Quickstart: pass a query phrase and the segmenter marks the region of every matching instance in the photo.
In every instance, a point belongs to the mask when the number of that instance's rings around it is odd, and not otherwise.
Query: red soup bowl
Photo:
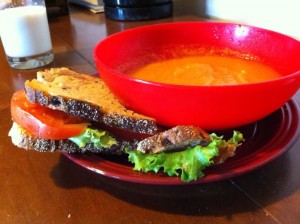
[[[97,68],[101,77],[118,99],[127,107],[135,111],[156,119],[158,124],[165,126],[186,125],[195,125],[207,130],[216,130],[234,128],[256,121],[270,114],[278,109],[290,99],[297,91],[300,85],[300,42],[293,38],[273,31],[250,26],[228,23],[204,22],[175,22],[141,27],[124,31],[110,36],[98,43],[94,50],[94,56]],[[227,85],[219,86],[191,86],[167,84],[140,80],[129,76],[128,71],[155,61],[185,56],[197,55],[201,54],[203,49],[207,49],[221,55],[237,53],[250,60],[259,60],[279,72],[282,77],[266,81],[248,84]]]

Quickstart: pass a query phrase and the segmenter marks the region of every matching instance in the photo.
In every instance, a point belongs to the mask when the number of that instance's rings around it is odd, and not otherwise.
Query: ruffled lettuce
[[[84,147],[88,144],[92,143],[96,149],[101,147],[108,148],[113,145],[118,143],[117,142],[115,138],[114,138],[110,135],[106,131],[89,128],[86,128],[84,132],[81,135],[69,138],[69,140],[73,141],[76,144],[80,147]]]
[[[170,176],[180,176],[181,180],[185,182],[189,182],[195,180],[204,176],[203,170],[207,167],[213,164],[213,158],[219,154],[219,147],[225,147],[228,145],[236,147],[244,140],[243,136],[239,131],[234,131],[233,135],[234,136],[227,141],[223,139],[223,136],[218,136],[214,133],[210,135],[212,140],[212,141],[208,146],[204,147],[199,145],[194,147],[190,147],[183,151],[168,153],[150,154],[146,154],[136,150],[125,150],[128,154],[128,158],[130,162],[134,164],[134,170],[139,171],[146,172],[153,171],[157,173],[161,170]]]

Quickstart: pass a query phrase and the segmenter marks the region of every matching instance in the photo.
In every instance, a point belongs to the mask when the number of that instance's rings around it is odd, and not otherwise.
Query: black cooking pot
[[[173,4],[172,0],[104,0],[105,12],[106,17],[110,19],[116,20],[135,21],[144,20],[157,19],[172,16],[173,10]]]

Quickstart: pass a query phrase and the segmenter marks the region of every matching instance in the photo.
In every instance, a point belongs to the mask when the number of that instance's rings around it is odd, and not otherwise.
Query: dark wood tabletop
[[[143,223],[147,224],[166,223],[278,223],[296,224],[300,222],[300,139],[281,156],[260,168],[240,176],[212,183],[174,186],[163,186],[140,184],[119,180],[101,175],[81,167],[70,160],[61,153],[41,153],[33,151],[28,151],[15,147],[8,136],[8,132],[12,124],[10,113],[10,99],[14,91],[23,88],[25,80],[34,78],[37,70],[16,70],[8,67],[2,45],[0,43],[0,127],[1,131],[0,140],[0,223],[108,223],[112,224],[121,223]],[[131,22],[115,21],[106,19],[103,13],[95,14],[84,8],[72,5],[69,6],[69,14],[49,17],[49,21],[55,57],[54,62],[46,67],[67,67],[82,73],[92,74],[96,72],[93,56],[93,49],[97,42],[114,33],[135,27],[151,24],[178,21],[198,21],[206,19],[202,1],[174,1],[174,15],[168,18],[148,21]],[[300,103],[300,92],[293,97],[295,102]]]

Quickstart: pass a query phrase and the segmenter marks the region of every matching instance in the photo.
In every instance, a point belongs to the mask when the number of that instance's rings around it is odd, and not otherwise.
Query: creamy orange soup
[[[260,82],[273,79],[280,77],[280,74],[262,63],[256,61],[222,56],[192,56],[190,57],[177,58],[164,61],[161,61],[149,64],[137,69],[129,74],[132,76],[139,79],[163,83],[187,85],[203,85],[207,86],[216,85],[244,84],[247,83]]]

